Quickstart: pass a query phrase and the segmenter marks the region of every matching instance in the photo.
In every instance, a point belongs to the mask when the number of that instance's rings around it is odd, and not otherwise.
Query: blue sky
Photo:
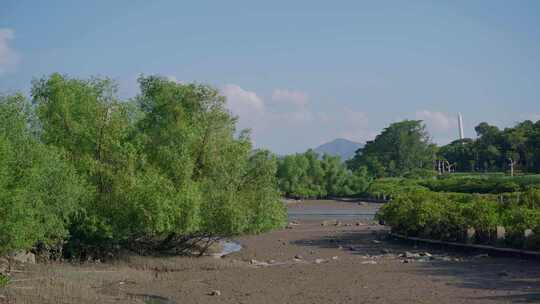
[[[424,119],[435,142],[446,143],[457,137],[456,112],[463,112],[466,136],[474,136],[474,126],[483,120],[504,128],[524,119],[540,120],[540,1],[210,1],[42,1],[2,0],[0,4],[0,92],[27,91],[33,78],[58,72],[77,77],[108,76],[118,80],[121,97],[131,97],[137,93],[136,77],[140,74],[161,74],[177,81],[206,83],[218,87],[228,98],[230,110],[240,116],[240,128],[251,127],[256,145],[281,153],[299,152],[338,137],[361,141],[370,139],[391,122],[402,119]]]

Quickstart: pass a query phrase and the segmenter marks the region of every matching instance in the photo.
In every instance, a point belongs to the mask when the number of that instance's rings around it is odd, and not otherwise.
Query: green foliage
[[[372,141],[368,141],[364,147],[358,150],[353,158],[347,162],[349,167],[354,170],[365,167],[372,176],[379,177],[396,177],[403,176],[417,170],[428,170],[432,169],[436,146],[430,142],[429,136],[425,129],[425,125],[420,121],[405,120],[400,122],[394,123],[388,127]]]
[[[433,191],[440,192],[451,192],[474,193],[495,193],[493,194],[506,193],[520,191],[524,191],[532,186],[540,185],[540,175],[518,176],[512,177],[508,176],[492,175],[483,176],[479,175],[467,176],[469,175],[460,175],[454,176],[450,175],[444,178],[424,180],[419,183]]]
[[[0,288],[5,287],[10,283],[10,278],[7,276],[3,274],[0,274]]]
[[[506,245],[515,247],[540,248],[540,239],[525,240],[524,235],[525,229],[532,229],[537,236],[540,231],[540,190],[536,188],[530,188],[524,192],[507,195],[502,204],[499,196],[458,193],[451,193],[433,192],[426,189],[402,189],[391,201],[383,206],[377,215],[379,219],[391,226],[393,231],[410,236],[415,236],[452,241],[463,241],[465,232],[468,227],[474,227],[477,233],[476,241],[480,243],[490,243],[495,242],[494,234],[497,226],[504,226],[507,232]]]
[[[366,191],[367,195],[373,198],[390,199],[397,196],[402,193],[420,190],[428,190],[428,189],[420,185],[418,180],[403,178],[381,178],[373,181],[369,186]]]
[[[540,172],[540,121],[534,122],[526,120],[511,128],[507,128],[503,130],[484,122],[475,127],[478,138],[474,140],[472,139],[457,140],[439,149],[438,158],[446,160],[455,165],[456,169],[463,172],[468,171],[472,172],[477,171],[489,172],[500,171],[509,171],[510,164],[511,160],[514,164],[515,170],[529,172]]]
[[[216,89],[203,85],[181,85],[158,76],[140,77],[141,94],[133,100],[124,102],[117,99],[115,84],[107,79],[75,79],[56,74],[32,82],[33,106],[18,94],[0,99],[0,218],[0,253],[15,249],[28,249],[40,242],[47,245],[69,240],[68,249],[76,252],[85,246],[98,247],[128,244],[138,239],[227,235],[249,232],[261,232],[283,224],[287,215],[280,201],[276,178],[277,160],[269,151],[252,151],[249,135],[245,130],[236,136],[236,120],[225,107],[225,100]]]
[[[320,159],[319,155],[312,150],[309,150],[302,154],[289,155],[284,157],[279,160],[277,175],[281,191],[287,196],[305,198],[320,198],[330,196],[348,196],[363,193],[369,184],[369,179],[365,169],[361,169],[354,172],[350,171],[342,162],[339,156],[332,156],[325,154]]]
[[[20,95],[0,98],[0,219],[0,254],[16,249],[29,249],[38,241],[51,245],[60,242],[66,237],[72,217],[79,211],[80,205],[87,195],[87,190],[84,183],[77,175],[74,169],[65,159],[64,153],[60,150],[46,146],[36,140],[30,133],[29,129],[28,102]]]

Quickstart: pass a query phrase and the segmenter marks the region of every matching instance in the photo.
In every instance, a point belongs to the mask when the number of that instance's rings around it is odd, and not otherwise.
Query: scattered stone
[[[321,226],[329,226],[333,225],[337,226],[337,224],[338,222],[334,220],[324,220],[321,224]]]
[[[411,259],[412,258],[419,258],[420,256],[420,254],[416,253],[412,253],[407,251],[404,253],[404,257]]]
[[[328,261],[324,259],[319,258],[315,260],[315,263],[318,264],[327,263]]]
[[[17,251],[13,253],[12,252],[11,257],[14,261],[22,263],[26,263],[35,264],[36,262],[36,257],[34,253],[23,251]]]
[[[338,256],[334,256],[333,255],[332,260],[338,260]]]
[[[266,262],[260,261],[259,261],[252,259],[250,262],[250,264],[255,266],[262,267],[270,266],[270,264]]]
[[[338,221],[336,221],[334,225],[335,226],[341,226],[342,224],[342,222]]]
[[[212,290],[209,294],[209,295],[214,296],[221,296],[221,292],[218,290]]]
[[[345,226],[348,227],[352,226],[352,224],[348,223],[346,223]]]
[[[373,260],[367,260],[369,261],[364,261],[360,263],[363,264],[368,264],[373,265],[377,264],[377,262]]]
[[[449,257],[445,256],[444,256],[439,258],[443,261],[449,262],[453,260]]]

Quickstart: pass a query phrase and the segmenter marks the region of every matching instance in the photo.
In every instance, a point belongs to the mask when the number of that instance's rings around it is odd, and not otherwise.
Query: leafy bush
[[[0,98],[0,199],[1,203],[0,208],[0,254],[16,249],[29,249],[39,241],[49,245],[60,242],[67,236],[72,217],[80,210],[80,204],[87,196],[86,186],[76,173],[73,167],[66,161],[64,153],[60,150],[46,146],[36,140],[27,128],[29,119],[26,112],[27,101],[21,96]]]
[[[112,248],[147,239],[170,240],[181,238],[222,236],[247,232],[260,232],[282,225],[287,217],[280,201],[276,178],[277,160],[268,151],[253,151],[248,133],[244,130],[237,137],[236,120],[225,107],[225,98],[219,95],[217,90],[205,85],[184,85],[155,76],[140,77],[141,94],[134,100],[126,102],[116,99],[114,83],[107,79],[80,80],[54,74],[35,81],[32,88],[33,106],[19,95],[2,98],[0,102],[0,170],[0,253],[15,249],[28,249],[37,244],[51,245],[67,241],[68,254],[77,255],[88,249]]]
[[[540,210],[537,206],[540,202],[539,190],[532,188],[520,195],[518,200],[518,195],[508,196],[505,203],[500,203],[495,195],[483,195],[456,193],[439,193],[421,189],[403,192],[382,207],[377,216],[381,220],[392,227],[393,231],[406,235],[453,241],[462,241],[467,227],[473,227],[476,231],[476,241],[480,243],[491,243],[495,241],[494,233],[497,226],[505,226],[507,233],[506,244],[515,247],[540,248]],[[524,235],[525,229],[532,229],[535,235],[532,239],[525,240]]]
[[[7,276],[0,273],[0,288],[5,287],[10,283],[10,278]]]
[[[353,172],[348,169],[338,156],[323,155],[322,158],[311,149],[305,153],[285,156],[279,160],[277,174],[279,186],[284,195],[291,197],[308,198],[321,198],[331,196],[347,196],[356,195],[364,192],[369,184],[369,179],[365,168],[361,168]]]
[[[520,191],[523,191],[532,186],[540,185],[540,178],[538,175],[510,177],[491,175],[472,176],[470,175],[456,175],[458,176],[441,178],[434,180],[423,180],[421,184],[433,191],[440,192],[451,192],[474,193],[491,193],[496,194]]]

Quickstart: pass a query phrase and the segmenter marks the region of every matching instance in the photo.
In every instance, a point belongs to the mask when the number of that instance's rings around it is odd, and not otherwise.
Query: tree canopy
[[[436,150],[436,146],[432,143],[423,123],[417,120],[404,120],[404,121],[393,123],[382,131],[373,141],[368,141],[363,148],[359,149],[351,160],[347,162],[348,166],[353,170],[357,170],[363,167],[372,175],[376,177],[395,176],[403,176],[411,172],[424,169],[432,170]]]
[[[1,198],[0,251],[18,248],[28,248],[39,242],[62,242],[67,239],[71,247],[123,245],[142,238],[160,238],[227,235],[249,232],[259,232],[281,225],[286,217],[280,201],[276,178],[277,160],[269,151],[253,150],[247,130],[237,134],[236,119],[225,107],[226,101],[215,88],[205,85],[176,83],[159,76],[139,77],[141,93],[132,100],[125,101],[118,99],[114,82],[105,78],[78,79],[56,74],[33,81],[31,103],[20,95],[2,97],[0,104],[0,187]]]
[[[467,139],[455,141],[440,148],[438,156],[456,165],[457,170],[462,171],[507,171],[512,161],[516,168],[525,172],[540,172],[540,121],[534,122],[527,120],[513,126],[502,130],[485,122],[480,123],[475,129],[478,135],[477,139]]]

